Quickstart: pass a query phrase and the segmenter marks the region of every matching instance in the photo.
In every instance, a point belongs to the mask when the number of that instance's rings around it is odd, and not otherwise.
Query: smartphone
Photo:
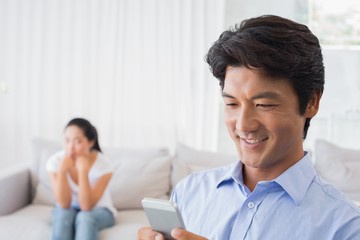
[[[172,240],[171,233],[172,229],[177,228],[175,227],[185,229],[185,225],[184,224],[176,203],[167,200],[151,198],[144,198],[142,201],[142,205],[144,209],[150,224],[153,229],[154,230],[163,234],[166,239]]]

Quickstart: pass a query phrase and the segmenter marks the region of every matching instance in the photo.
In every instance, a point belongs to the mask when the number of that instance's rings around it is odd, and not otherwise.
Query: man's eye
[[[226,103],[226,106],[230,107],[234,107],[238,105],[234,103]]]
[[[256,104],[256,107],[266,109],[270,109],[276,107],[276,105],[274,104]]]

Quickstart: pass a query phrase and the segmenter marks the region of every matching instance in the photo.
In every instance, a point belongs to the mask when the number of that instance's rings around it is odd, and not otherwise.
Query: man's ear
[[[319,109],[320,100],[322,95],[322,92],[319,90],[315,90],[310,97],[309,101],[308,103],[304,114],[306,118],[310,118],[314,117],[317,113]]]

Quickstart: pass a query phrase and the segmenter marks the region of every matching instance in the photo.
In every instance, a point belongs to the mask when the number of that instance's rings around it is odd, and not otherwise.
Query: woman
[[[98,231],[104,228],[110,227],[114,225],[114,218],[116,211],[113,206],[108,187],[108,184],[112,176],[113,169],[110,163],[104,156],[99,145],[97,132],[95,128],[88,120],[80,118],[74,118],[66,125],[64,133],[64,150],[56,153],[47,161],[46,167],[49,173],[52,187],[56,202],[57,203],[52,214],[52,239],[56,240],[61,239],[78,239],[85,240],[97,239]]]

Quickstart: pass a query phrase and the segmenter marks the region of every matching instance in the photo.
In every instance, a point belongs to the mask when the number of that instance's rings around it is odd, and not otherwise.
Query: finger
[[[200,236],[195,234],[179,228],[174,228],[171,233],[172,237],[176,239],[177,240],[206,240],[206,238]]]
[[[153,228],[149,227],[143,227],[138,230],[137,239],[140,240],[165,240],[165,238],[159,233],[151,229]]]

